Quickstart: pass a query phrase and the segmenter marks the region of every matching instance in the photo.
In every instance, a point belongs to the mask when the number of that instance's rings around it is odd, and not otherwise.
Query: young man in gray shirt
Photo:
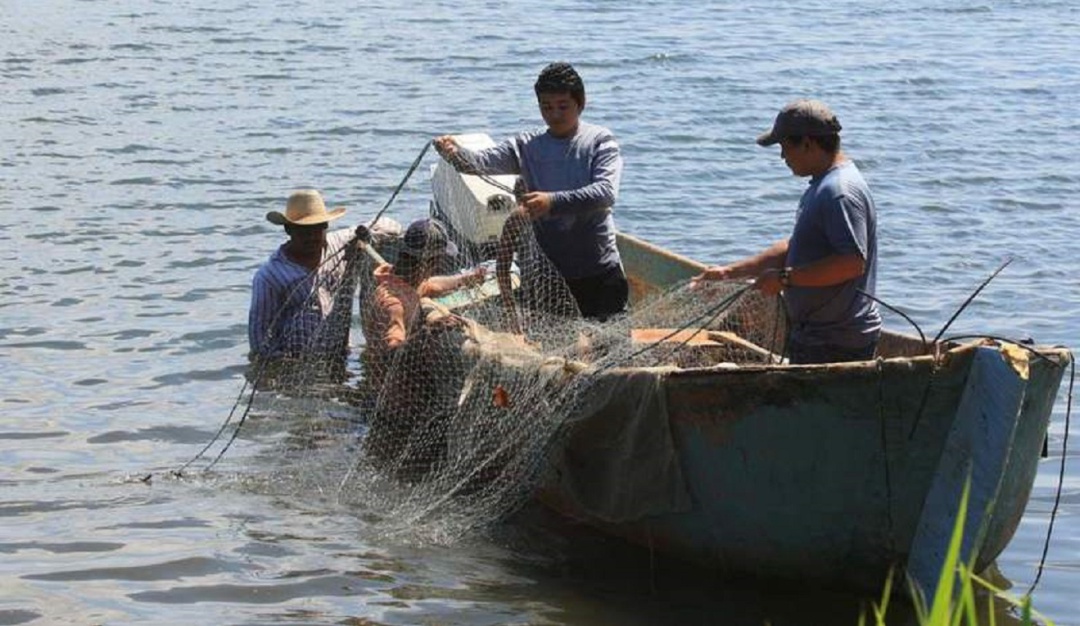
[[[824,103],[812,100],[798,100],[782,108],[771,130],[759,136],[756,142],[764,147],[780,143],[782,158],[795,176],[810,177],[809,186],[800,199],[796,223],[790,237],[777,242],[759,254],[725,266],[711,267],[694,279],[696,285],[705,281],[755,278],[755,286],[768,295],[783,292],[790,326],[788,353],[792,364],[865,360],[873,358],[882,324],[876,302],[866,295],[875,293],[877,260],[876,207],[865,180],[854,164],[840,150],[840,123]]]
[[[523,132],[489,149],[474,151],[463,148],[449,134],[434,140],[437,151],[459,171],[472,174],[518,174],[526,187],[519,200],[530,220],[538,244],[563,277],[584,317],[602,320],[626,310],[629,290],[616,243],[612,208],[617,198],[623,162],[615,138],[609,129],[579,120],[586,103],[583,81],[573,67],[566,63],[557,62],[549,65],[541,72],[534,86],[545,128]]]

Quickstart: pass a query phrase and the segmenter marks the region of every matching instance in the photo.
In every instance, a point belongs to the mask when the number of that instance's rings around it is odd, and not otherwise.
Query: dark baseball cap
[[[430,218],[414,220],[406,230],[403,237],[403,246],[399,253],[419,259],[425,259],[436,258],[444,255],[452,257],[458,255],[458,248],[447,236],[447,232],[444,226],[437,220]]]
[[[786,137],[797,136],[822,136],[838,134],[842,127],[835,115],[825,104],[817,100],[801,99],[784,106],[776,117],[771,130],[758,136],[756,142],[762,146],[770,146],[777,143]]]

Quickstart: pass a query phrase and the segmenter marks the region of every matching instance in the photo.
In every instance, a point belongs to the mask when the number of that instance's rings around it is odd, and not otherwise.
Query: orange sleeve
[[[405,317],[405,308],[400,298],[387,289],[381,288],[376,291],[376,305],[383,313],[387,322],[383,335],[383,342],[389,348],[395,348],[404,343],[407,338],[407,327]]]

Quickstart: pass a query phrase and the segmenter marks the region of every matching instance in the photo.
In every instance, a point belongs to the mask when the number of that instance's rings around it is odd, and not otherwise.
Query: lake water
[[[283,1],[279,2],[0,0],[0,410],[0,624],[443,624],[854,624],[858,599],[789,589],[739,586],[649,564],[647,558],[593,537],[510,529],[448,545],[372,537],[358,512],[303,498],[273,496],[239,471],[176,481],[167,473],[192,457],[221,424],[242,385],[250,275],[282,238],[262,217],[294,188],[313,186],[351,210],[344,222],[356,224],[378,211],[429,138],[445,132],[486,132],[497,138],[541,123],[530,87],[542,65],[559,58],[575,62],[589,89],[585,119],[612,127],[622,145],[627,166],[616,216],[621,229],[705,262],[733,260],[787,234],[804,181],[791,177],[776,153],[753,144],[783,103],[804,95],[827,100],[843,122],[845,147],[869,179],[879,206],[879,295],[934,333],[1007,256],[1015,260],[958,319],[949,332],[976,332],[1077,347],[1080,243],[1079,176],[1080,12],[1073,1],[900,0],[890,3],[809,1],[781,9],[761,0],[718,2],[563,0],[548,3]],[[1080,472],[1074,444],[1044,575],[1034,605],[1059,624],[1080,624]],[[1055,497],[1066,415],[1063,390],[1051,426],[1050,449],[1018,533],[997,563],[1005,582],[1020,594],[1034,579]],[[427,180],[414,176],[389,214],[403,222],[426,212]],[[258,459],[257,442],[237,450]]]

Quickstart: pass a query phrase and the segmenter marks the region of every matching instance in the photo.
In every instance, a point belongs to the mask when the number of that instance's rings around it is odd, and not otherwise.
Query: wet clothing
[[[348,353],[352,303],[356,286],[356,274],[353,265],[354,256],[347,249],[354,235],[350,229],[328,232],[320,266],[313,271],[289,258],[285,253],[283,244],[258,269],[253,279],[248,325],[249,358],[296,358],[314,356],[345,359]]]
[[[827,287],[805,287],[789,286],[783,291],[791,326],[790,343],[805,352],[825,346],[862,355],[876,343],[880,334],[881,320],[877,304],[859,291],[873,295],[875,291],[877,262],[876,209],[867,184],[853,162],[847,161],[811,179],[808,188],[801,197],[795,227],[789,240],[785,266],[798,267],[832,255],[858,254],[865,260],[865,273],[853,280]]]

